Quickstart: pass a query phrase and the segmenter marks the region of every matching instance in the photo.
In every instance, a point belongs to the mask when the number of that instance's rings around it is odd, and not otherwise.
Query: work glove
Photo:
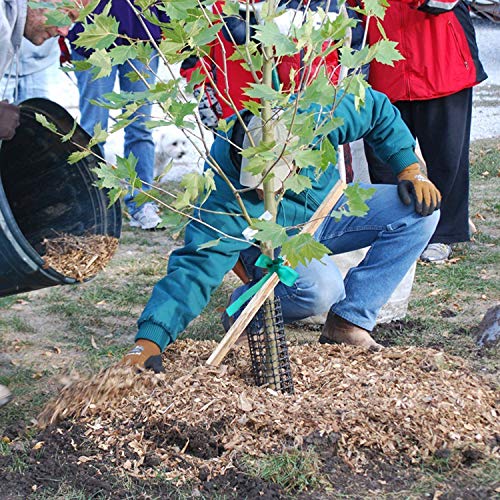
[[[16,129],[20,124],[20,112],[19,107],[8,103],[7,101],[0,101],[0,140],[10,140],[14,137]]]
[[[156,373],[161,373],[165,371],[162,364],[161,351],[158,345],[151,341],[144,339],[138,339],[134,346],[121,360],[121,364],[134,367],[141,369],[151,370]]]
[[[194,89],[193,93],[198,102],[198,109],[201,121],[205,127],[213,130],[217,129],[219,119],[222,117],[222,108],[217,99],[214,89],[209,84],[204,86],[201,86]]]
[[[413,196],[415,199],[415,211],[423,216],[431,215],[435,210],[440,208],[441,200],[441,195],[439,191],[421,170],[418,163],[413,163],[407,167],[397,175],[398,181],[398,193],[400,198],[405,205],[411,205]]]

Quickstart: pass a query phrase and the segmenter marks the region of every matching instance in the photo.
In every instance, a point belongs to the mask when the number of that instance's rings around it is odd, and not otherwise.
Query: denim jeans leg
[[[102,101],[102,95],[111,92],[113,89],[116,77],[116,67],[113,67],[110,75],[105,77],[94,80],[94,76],[91,70],[79,71],[75,71],[79,93],[80,124],[87,133],[93,135],[95,124],[100,123],[102,129],[107,130],[108,126],[109,110],[105,108],[91,103],[90,100]],[[72,53],[72,60],[77,61],[87,60],[78,53],[74,51]]]
[[[299,275],[294,285],[288,286],[280,282],[273,292],[280,298],[283,317],[285,323],[296,321],[327,312],[331,305],[342,300],[345,296],[342,275],[330,257],[324,257],[321,261],[315,260],[309,262],[307,266],[300,265],[295,268]],[[234,291],[231,298],[231,302],[235,301],[263,275],[262,269],[253,265],[260,252],[252,246],[248,251],[242,252],[241,257],[249,276],[253,280],[249,284],[241,286]]]
[[[438,210],[428,217],[422,217],[415,212],[413,204],[407,207],[400,201],[396,186],[379,185],[363,187],[376,187],[376,192],[368,202],[369,211],[365,217],[344,217],[338,222],[331,218],[324,220],[315,237],[335,254],[370,246],[368,253],[359,265],[349,271],[344,280],[346,296],[330,308],[333,312],[343,318],[369,331],[373,329],[380,308],[385,304],[412,264],[416,261],[431,237],[439,220]],[[338,206],[346,200],[341,199]]]
[[[132,114],[131,118],[133,121],[125,128],[124,149],[124,153],[127,158],[131,152],[137,159],[136,172],[138,177],[143,183],[143,190],[149,190],[153,182],[154,174],[155,146],[153,140],[151,130],[146,127],[146,122],[151,119],[152,104],[142,106]],[[119,66],[119,73],[120,89],[125,92],[142,92],[147,90],[147,86],[142,80],[132,81],[126,75],[133,71],[131,64],[142,74],[147,75],[146,80],[150,85],[154,84],[155,78],[155,74],[158,68],[158,56],[154,52],[150,64],[151,72],[146,65],[137,60],[132,60]],[[137,207],[133,199],[137,192],[133,194],[127,194],[124,200],[130,214],[134,214],[141,207]]]

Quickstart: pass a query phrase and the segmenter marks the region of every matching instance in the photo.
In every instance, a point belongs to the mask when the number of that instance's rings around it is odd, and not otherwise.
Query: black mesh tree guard
[[[248,339],[254,379],[257,386],[267,385],[285,393],[293,393],[294,391],[289,357],[281,306],[279,297],[275,297],[274,300],[266,300],[246,329]]]

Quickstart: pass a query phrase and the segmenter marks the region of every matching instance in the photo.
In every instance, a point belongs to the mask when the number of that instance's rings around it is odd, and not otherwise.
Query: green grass
[[[17,314],[8,317],[0,319],[0,330],[7,329],[11,329],[26,333],[32,333],[36,330],[21,316]]]
[[[244,466],[248,473],[263,480],[272,482],[280,486],[285,492],[295,494],[316,489],[325,486],[326,480],[321,478],[320,468],[322,463],[316,453],[312,450],[291,450],[278,454],[270,455],[256,459],[252,457],[247,457],[243,459]]]
[[[470,157],[471,161],[470,174],[471,179],[474,180],[485,181],[494,180],[497,175],[500,168],[500,145],[498,139],[484,139],[476,142],[472,144]]]
[[[53,373],[48,370],[38,372],[22,366],[18,366],[8,375],[0,376],[0,384],[8,386],[14,396],[13,400],[7,405],[0,410],[0,437],[1,439],[3,429],[11,425],[16,426],[20,423],[24,425],[29,424],[29,419],[35,417],[40,411],[51,395],[47,387],[47,380]]]

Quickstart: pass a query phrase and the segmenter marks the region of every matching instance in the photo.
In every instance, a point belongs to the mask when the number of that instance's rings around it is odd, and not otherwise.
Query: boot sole
[[[339,343],[332,340],[323,335],[321,335],[318,340],[318,341],[320,344],[339,345]]]
[[[333,341],[325,336],[321,335],[318,340],[319,343],[325,345],[352,345],[354,344],[349,344],[341,343],[334,341]],[[367,346],[359,346],[359,345],[356,347],[363,347],[368,349],[373,352],[378,352],[384,349],[384,348],[385,347],[380,344],[376,343],[375,345]]]

